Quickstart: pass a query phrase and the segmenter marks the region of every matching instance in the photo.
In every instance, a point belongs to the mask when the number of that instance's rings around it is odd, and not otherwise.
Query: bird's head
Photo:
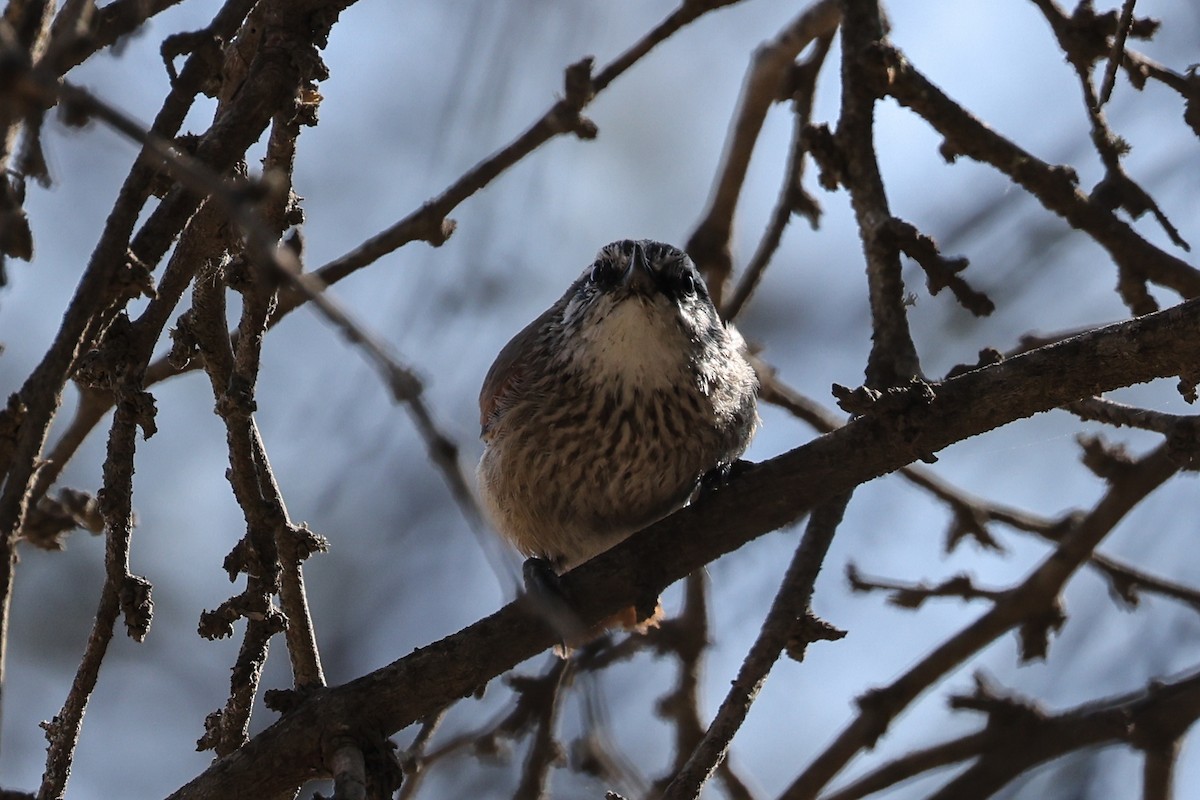
[[[569,343],[567,356],[588,359],[609,377],[635,378],[652,384],[677,379],[677,373],[703,356],[703,350],[726,341],[728,334],[710,298],[703,279],[687,254],[673,246],[649,240],[621,240],[605,246],[563,297],[562,329]]]

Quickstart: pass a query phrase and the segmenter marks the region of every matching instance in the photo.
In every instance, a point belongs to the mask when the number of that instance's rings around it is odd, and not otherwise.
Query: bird
[[[494,528],[526,557],[526,585],[534,575],[558,577],[688,503],[705,479],[726,474],[747,448],[758,426],[756,374],[747,358],[745,341],[733,325],[722,320],[693,261],[683,250],[645,238],[608,243],[555,303],[515,335],[500,351],[484,378],[479,399],[483,451],[477,470],[482,505]],[[652,613],[628,609],[605,627],[637,628],[654,622]]]

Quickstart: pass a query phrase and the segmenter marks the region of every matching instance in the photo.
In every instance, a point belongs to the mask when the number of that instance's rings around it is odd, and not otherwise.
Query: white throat
[[[681,374],[688,368],[687,342],[672,315],[646,307],[641,299],[628,299],[613,306],[609,313],[583,332],[584,345],[574,357],[588,361],[589,372],[598,382],[624,384],[627,388],[639,387],[646,389],[666,388],[679,385]]]

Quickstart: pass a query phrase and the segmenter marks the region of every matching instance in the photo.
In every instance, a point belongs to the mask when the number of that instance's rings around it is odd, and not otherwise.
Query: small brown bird
[[[687,503],[706,474],[727,470],[745,450],[757,427],[757,378],[743,354],[744,343],[737,330],[721,321],[702,279],[688,255],[673,246],[646,240],[609,243],[556,303],[527,326],[501,350],[484,381],[480,396],[483,454],[477,471],[484,505],[496,528],[526,556],[545,560],[556,574],[564,573]]]

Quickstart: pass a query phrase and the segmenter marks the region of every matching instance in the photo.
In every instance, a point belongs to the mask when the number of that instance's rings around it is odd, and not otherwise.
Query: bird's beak
[[[626,271],[621,280],[623,286],[635,293],[649,294],[656,290],[656,281],[643,248],[640,244],[634,244]]]

